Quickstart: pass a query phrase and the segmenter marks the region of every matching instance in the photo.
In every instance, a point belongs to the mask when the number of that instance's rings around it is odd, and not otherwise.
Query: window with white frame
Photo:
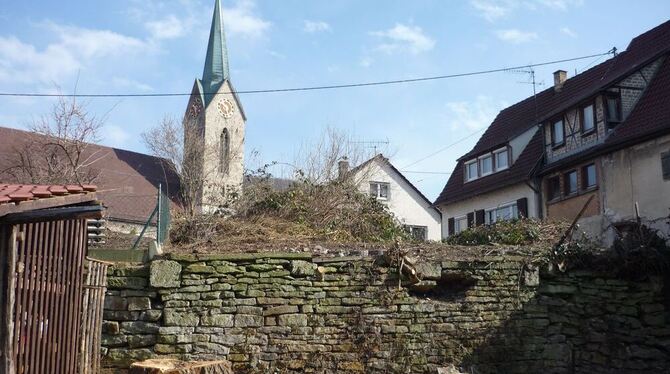
[[[476,160],[473,160],[466,163],[466,180],[469,181],[478,178],[478,165]]]
[[[493,173],[493,157],[489,154],[479,158],[480,177],[481,176],[485,176],[490,174]]]
[[[467,216],[464,216],[460,217],[456,217],[454,220],[455,225],[454,226],[454,231],[455,233],[459,233],[466,230],[468,227],[468,223]]]
[[[383,182],[370,182],[370,196],[379,200],[388,200],[389,196],[390,184]]]
[[[410,236],[417,240],[424,241],[428,240],[427,239],[427,232],[428,228],[425,226],[421,226],[407,225],[406,224],[405,229]]]
[[[509,152],[507,148],[502,148],[504,149],[500,149],[493,152],[495,157],[495,167],[496,171],[500,171],[508,168],[509,164]]]
[[[475,159],[470,160],[464,163],[465,171],[465,180],[466,182],[498,172],[507,169],[509,166],[509,148],[505,147],[485,154]]]
[[[515,219],[519,218],[518,210],[516,202],[493,208],[485,211],[485,224],[492,224],[499,221],[506,220]]]

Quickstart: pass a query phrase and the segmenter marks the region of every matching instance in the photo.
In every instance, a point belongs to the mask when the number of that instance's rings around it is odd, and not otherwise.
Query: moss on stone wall
[[[103,328],[104,361],[107,366],[126,367],[132,361],[155,356],[171,356],[186,360],[202,360],[224,357],[233,362],[237,372],[336,372],[435,373],[437,368],[453,364],[482,373],[570,373],[651,372],[670,368],[670,330],[661,279],[635,282],[604,278],[586,271],[552,274],[528,265],[525,257],[483,257],[475,261],[444,261],[418,265],[427,276],[428,292],[400,288],[396,271],[369,257],[313,259],[308,254],[261,254],[175,255],[143,267],[112,267]]]

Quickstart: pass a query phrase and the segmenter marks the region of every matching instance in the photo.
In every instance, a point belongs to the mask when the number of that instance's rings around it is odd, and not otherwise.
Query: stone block
[[[159,320],[162,316],[162,310],[146,310],[141,312],[138,319],[142,321],[148,321],[155,322]]]
[[[151,302],[149,298],[147,297],[133,297],[127,299],[128,305],[128,310],[131,311],[140,311],[147,310],[151,309]]]
[[[147,287],[148,283],[147,278],[133,277],[108,277],[107,281],[107,285],[109,289],[130,289],[143,290]]]
[[[110,348],[107,353],[105,357],[105,364],[118,367],[129,367],[132,362],[140,361],[145,360],[152,357],[153,353],[151,349],[144,348],[138,349],[114,348]]]
[[[156,334],[159,330],[159,326],[155,323],[139,321],[134,321],[130,322],[121,322],[121,326],[120,331],[127,334]]]
[[[119,323],[114,321],[103,321],[102,324],[102,333],[105,334],[114,335],[119,334],[120,328]]]
[[[219,355],[225,355],[229,354],[230,349],[223,345],[215,343],[200,342],[193,344],[193,353],[201,353]]]
[[[139,348],[152,346],[156,343],[157,339],[156,335],[132,335],[127,337],[127,343],[130,348]]]
[[[193,312],[179,311],[171,309],[166,309],[164,312],[164,320],[165,326],[198,326],[200,319],[199,315]]]
[[[186,267],[184,271],[190,273],[204,274],[208,274],[215,273],[216,271],[214,267],[212,266],[205,265],[204,263],[197,263],[195,264],[191,264]]]
[[[294,305],[281,305],[279,306],[271,307],[262,312],[264,316],[269,316],[285,314],[293,314],[298,313],[298,306]]]
[[[258,327],[263,326],[264,321],[262,315],[256,315],[236,314],[234,318],[234,327]]]
[[[102,345],[110,348],[117,347],[121,347],[126,345],[127,341],[127,336],[123,335],[112,335],[102,334],[101,339],[101,343]]]
[[[417,271],[418,275],[421,279],[432,280],[437,280],[441,279],[442,267],[440,263],[420,261],[414,265],[416,271]]]
[[[234,315],[230,314],[217,314],[219,315],[203,316],[201,318],[201,326],[227,327],[234,327]]]
[[[302,314],[284,314],[277,317],[277,323],[279,326],[300,327],[304,327],[308,325],[308,319],[306,315]]]
[[[177,261],[163,260],[155,260],[151,262],[150,269],[150,286],[157,288],[175,288],[180,286],[180,280],[182,267]]]
[[[104,310],[110,310],[123,311],[128,310],[128,303],[126,298],[119,296],[112,296],[106,295],[104,301]]]

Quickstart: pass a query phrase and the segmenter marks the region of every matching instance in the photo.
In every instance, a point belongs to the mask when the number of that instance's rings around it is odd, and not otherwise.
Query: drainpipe
[[[537,187],[540,178],[534,178],[531,180],[525,180],[526,185],[534,192],[535,202],[536,207],[535,212],[538,218],[542,219],[544,215],[543,216],[542,195],[541,188]]]

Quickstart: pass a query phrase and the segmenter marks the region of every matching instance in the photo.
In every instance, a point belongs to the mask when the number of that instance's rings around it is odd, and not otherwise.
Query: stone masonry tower
[[[222,13],[221,0],[216,0],[202,79],[196,79],[192,91],[184,118],[197,129],[199,140],[196,145],[202,148],[202,173],[204,177],[199,204],[203,211],[210,212],[223,208],[230,198],[241,191],[244,171],[244,143],[246,118],[240,101],[230,81],[229,65]],[[194,146],[193,142],[186,142],[185,147]]]

